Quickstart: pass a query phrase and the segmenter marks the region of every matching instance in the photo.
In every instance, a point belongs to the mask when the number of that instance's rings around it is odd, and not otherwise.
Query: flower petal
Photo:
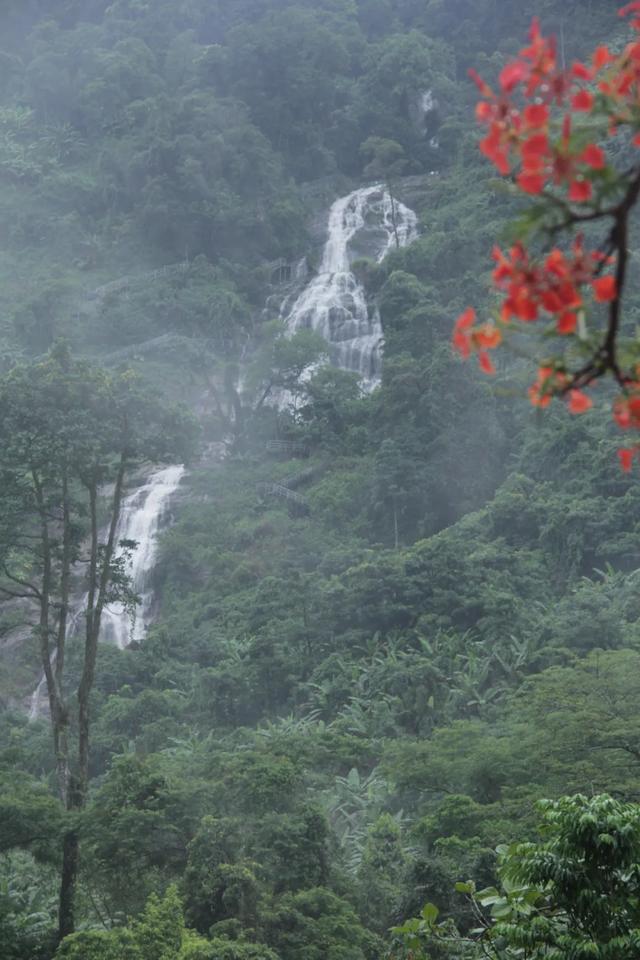
[[[617,285],[615,276],[610,275],[593,280],[592,285],[596,302],[609,302],[615,300],[617,296]]]
[[[569,391],[568,409],[573,414],[581,414],[590,409],[593,405],[593,401],[588,395],[577,389],[573,389]]]
[[[620,448],[617,452],[621,468],[625,472],[629,472],[632,468],[632,463],[635,450],[628,448]]]

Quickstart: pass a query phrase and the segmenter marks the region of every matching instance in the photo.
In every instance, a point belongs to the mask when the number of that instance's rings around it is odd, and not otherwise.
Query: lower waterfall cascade
[[[149,475],[144,484],[132,491],[123,501],[115,541],[135,541],[137,545],[132,552],[128,565],[133,592],[141,598],[134,621],[121,603],[113,603],[103,609],[100,639],[122,649],[132,642],[144,640],[153,605],[153,592],[149,581],[157,558],[157,537],[172,497],[178,488],[185,472],[184,465],[172,465],[158,470]],[[36,719],[43,713],[43,702],[46,698],[46,679],[44,675],[31,696],[29,714],[31,721]],[[84,594],[79,599],[70,615],[67,636],[72,637],[78,629],[88,596]]]
[[[367,304],[365,290],[350,268],[358,254],[354,254],[355,241],[366,236],[367,250],[378,263],[394,248],[408,245],[417,235],[417,217],[414,212],[391,196],[384,186],[378,185],[360,188],[334,202],[329,213],[328,234],[318,272],[283,315],[289,334],[305,328],[316,330],[328,343],[331,363],[337,367],[359,373],[365,389],[370,390],[380,382],[383,334],[379,311]]]
[[[120,603],[113,604],[104,609],[101,630],[101,638],[123,650],[130,642],[144,640],[153,602],[150,578],[157,558],[157,535],[171,498],[179,486],[185,471],[183,465],[171,465],[151,474],[144,485],[137,488],[123,501],[116,540],[131,540],[137,543],[129,564],[129,574],[134,592],[139,595],[141,600],[133,624],[128,613]]]

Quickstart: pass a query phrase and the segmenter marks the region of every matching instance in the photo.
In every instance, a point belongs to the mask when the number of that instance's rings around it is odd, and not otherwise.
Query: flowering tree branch
[[[622,299],[628,272],[629,218],[640,197],[640,163],[620,173],[610,161],[601,143],[631,130],[631,149],[640,148],[640,0],[619,10],[622,17],[630,15],[635,37],[618,56],[601,44],[587,63],[575,62],[569,69],[559,65],[554,38],[543,37],[537,20],[532,23],[529,45],[501,71],[497,94],[474,70],[470,72],[482,95],[475,113],[487,130],[479,149],[519,191],[537,201],[525,235],[508,252],[494,247],[493,283],[502,300],[495,318],[480,323],[473,308],[467,308],[454,324],[453,345],[464,358],[475,352],[484,373],[496,372],[489,352],[499,346],[510,331],[544,322],[545,332],[557,338],[553,354],[539,366],[537,378],[528,391],[533,405],[546,408],[555,396],[565,400],[571,413],[583,413],[594,404],[587,389],[604,375],[611,375],[621,390],[613,405],[613,417],[622,429],[640,429],[640,366],[628,344],[621,343]],[[581,230],[586,223],[610,222],[605,241],[599,249],[587,250]],[[551,248],[543,256],[531,254],[524,240],[539,233]],[[629,470],[640,448],[637,444],[619,451],[622,468]],[[568,248],[551,245],[562,235],[572,240]]]

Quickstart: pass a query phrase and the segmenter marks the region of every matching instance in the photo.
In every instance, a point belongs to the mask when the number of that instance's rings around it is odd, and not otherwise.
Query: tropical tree
[[[136,603],[126,571],[126,558],[134,543],[116,540],[127,474],[140,461],[185,458],[189,448],[189,430],[184,416],[166,413],[129,373],[113,374],[72,358],[68,348],[60,342],[44,360],[17,366],[0,381],[0,461],[2,516],[0,531],[0,594],[35,610],[34,630],[47,689],[60,798],[68,811],[80,810],[86,803],[89,780],[90,734],[90,696],[94,684],[99,637],[104,607],[118,600],[132,608]],[[78,834],[74,825],[65,832],[60,900],[59,933],[61,938],[73,930],[73,898],[78,862]],[[71,704],[67,672],[67,645],[76,625],[82,622],[84,636],[75,714]],[[74,715],[77,720],[77,745],[72,744],[71,732]],[[82,600],[76,610],[73,598],[80,593]]]
[[[431,942],[446,949],[446,956],[490,957],[499,960],[511,960],[523,956],[531,960],[562,960],[569,957],[579,960],[631,960],[639,955],[640,943],[640,869],[640,805],[625,804],[605,794],[589,798],[579,794],[540,803],[542,841],[520,843],[498,848],[500,888],[490,887],[477,891],[473,881],[457,883],[456,889],[468,897],[478,929],[462,934],[448,921],[438,923],[438,907],[427,903],[420,916],[394,929],[402,944],[416,956],[427,956],[422,950]]]

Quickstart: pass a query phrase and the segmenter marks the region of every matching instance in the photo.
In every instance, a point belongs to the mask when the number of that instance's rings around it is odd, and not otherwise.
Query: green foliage
[[[215,938],[209,941],[202,941],[183,947],[180,955],[180,960],[278,960],[277,955],[266,945],[240,941],[236,941],[219,938]]]
[[[374,937],[361,926],[352,908],[328,889],[319,887],[294,894],[284,895],[262,919],[267,940],[283,960],[294,960],[302,954],[312,960],[361,960],[379,945]]]
[[[161,900],[157,895],[150,896],[142,916],[132,924],[132,933],[143,958],[150,960],[173,960],[180,950],[185,934],[185,927],[181,901],[175,887],[170,887]]]
[[[241,843],[240,821],[219,820],[207,815],[202,821],[197,832],[189,846],[189,858],[184,877],[185,890],[189,906],[189,915],[198,930],[206,933],[213,924],[236,916],[242,922],[255,923],[258,888],[255,872],[257,864],[251,861],[237,858],[237,850]]]
[[[63,941],[55,954],[56,960],[141,960],[142,954],[131,931],[127,930],[115,931],[89,931],[72,934]]]
[[[361,900],[359,906],[361,915],[366,921],[366,926],[385,937],[391,924],[396,919],[404,891],[403,886],[408,858],[407,853],[403,846],[402,828],[398,820],[387,814],[382,814],[368,830],[357,877]]]
[[[414,955],[427,957],[430,943],[441,943],[448,956],[459,956],[455,949],[473,941],[474,934],[484,954],[500,960],[528,955],[535,960],[569,957],[629,960],[638,953],[639,936],[637,861],[640,841],[640,810],[636,804],[624,804],[605,794],[588,798],[580,794],[540,803],[542,842],[518,843],[498,848],[501,889],[492,886],[478,891],[473,881],[456,883],[457,892],[466,895],[477,908],[476,913],[484,925],[463,940],[450,922],[438,923],[439,909],[428,902],[419,916],[394,929],[395,934]],[[489,912],[486,922],[480,908]]]
[[[208,958],[212,954],[198,953],[199,939],[187,931],[185,927],[181,901],[175,887],[169,887],[162,898],[154,894],[149,899],[140,917],[125,928],[117,928],[106,931],[91,930],[72,934],[63,940],[55,954],[55,960],[127,960],[180,960],[184,957],[199,960],[201,956]]]
[[[0,774],[0,856],[15,848],[28,849],[40,860],[49,861],[57,859],[57,845],[63,824],[63,812],[60,804],[50,793],[45,784],[17,771],[8,772],[3,770]]]
[[[637,865],[640,848],[640,812],[636,805],[622,803],[604,794],[590,798],[578,795],[541,805],[544,839],[541,844],[522,844],[505,854],[499,872],[508,897],[502,910],[498,900],[492,907],[492,916],[502,921],[495,932],[516,949],[525,946],[541,955],[587,954],[596,957],[630,958],[636,954],[640,944]],[[532,904],[543,918],[535,923],[535,911],[526,909],[536,891],[551,904],[552,916],[538,906],[538,899]],[[519,884],[527,889],[517,898],[512,891]]]
[[[3,960],[48,960],[54,942],[55,902],[55,872],[50,868],[42,868],[30,855],[22,853],[3,853],[0,857],[0,938]]]

